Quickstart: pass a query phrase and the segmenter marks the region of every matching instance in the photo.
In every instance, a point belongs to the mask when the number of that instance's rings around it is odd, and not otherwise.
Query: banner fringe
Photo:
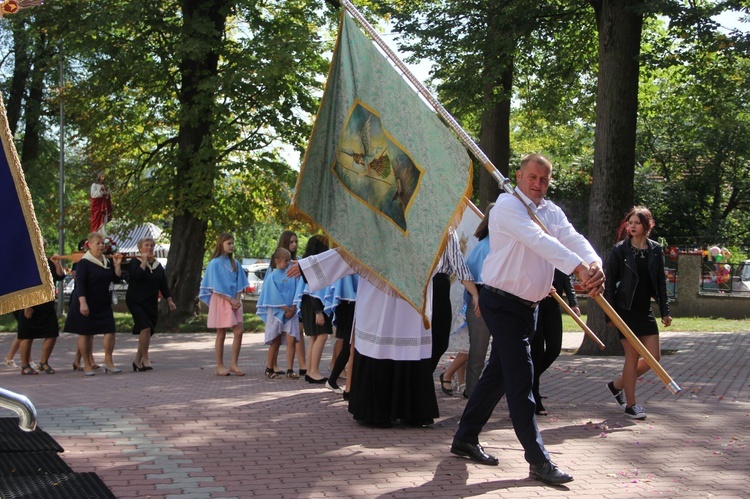
[[[3,99],[0,94],[0,136],[22,210],[34,253],[38,271],[41,281],[41,285],[16,291],[0,296],[0,314],[8,313],[18,309],[25,308],[55,300],[55,287],[47,265],[47,260],[42,243],[43,239],[34,212],[32,199],[26,183],[25,178],[9,127]]]

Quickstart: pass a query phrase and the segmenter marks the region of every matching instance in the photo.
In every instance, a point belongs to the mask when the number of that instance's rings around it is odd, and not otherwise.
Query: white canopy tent
[[[129,231],[122,231],[115,228],[111,229],[111,235],[117,243],[119,252],[125,255],[134,255],[138,253],[137,243],[141,238],[150,237],[154,239],[156,243],[154,251],[155,256],[160,259],[167,258],[170,245],[168,240],[162,236],[163,232],[159,227],[151,223],[144,223],[133,228]]]

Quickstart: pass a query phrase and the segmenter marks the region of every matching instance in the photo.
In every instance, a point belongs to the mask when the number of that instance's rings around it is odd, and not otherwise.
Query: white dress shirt
[[[540,301],[548,295],[551,288],[555,267],[570,275],[580,263],[591,264],[595,262],[601,265],[601,259],[587,240],[575,231],[562,210],[551,202],[545,199],[537,206],[517,188],[516,190],[523,202],[514,196],[506,193],[500,194],[490,214],[489,225],[490,251],[483,265],[481,279],[485,284],[534,302]],[[547,235],[529,216],[523,203],[528,203],[552,235]]]

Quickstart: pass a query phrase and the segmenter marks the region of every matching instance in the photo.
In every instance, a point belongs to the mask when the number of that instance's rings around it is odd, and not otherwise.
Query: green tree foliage
[[[4,18],[0,24],[0,39],[3,49],[0,73],[5,77],[0,82],[0,86],[5,96],[6,110],[11,131],[16,139],[16,146],[35,207],[35,211],[43,235],[48,242],[50,251],[57,249],[57,228],[59,224],[59,198],[57,194],[59,182],[57,141],[54,135],[47,133],[56,123],[57,108],[54,102],[50,102],[47,90],[51,84],[51,75],[58,74],[55,55],[57,49],[46,27],[52,23],[50,10],[37,10],[31,9]]]
[[[325,62],[320,56],[323,46],[315,26],[325,24],[305,2],[152,2],[114,1],[70,9],[68,26],[77,26],[66,45],[75,55],[79,71],[72,75],[65,96],[72,124],[86,141],[83,145],[90,171],[113,169],[110,178],[117,206],[133,219],[166,218],[173,214],[174,203],[188,205],[216,225],[228,228],[244,227],[275,214],[272,210],[280,210],[294,176],[279,153],[278,145],[282,142],[302,151],[309,129],[306,113],[314,113],[316,102],[310,91],[320,87],[320,76],[325,70]],[[191,33],[186,33],[183,8],[187,7],[220,10],[220,32],[205,19],[196,22]],[[202,144],[179,144],[179,125],[204,124],[206,114],[212,116]],[[196,163],[210,160],[206,171],[183,173],[189,178],[180,178],[178,165],[181,148],[193,148]],[[185,61],[195,61],[210,52],[216,60],[214,74],[193,68]],[[193,95],[185,95],[186,72],[195,78]]]
[[[730,34],[712,32],[699,37],[688,31],[673,27],[669,30],[655,31],[653,40],[648,45],[648,57],[662,62],[649,71],[647,82],[642,85],[639,130],[639,154],[649,182],[653,187],[643,191],[641,199],[648,205],[657,207],[660,226],[671,242],[676,244],[717,243],[750,245],[750,143],[747,139],[750,134],[750,81],[747,76],[750,70],[750,52]]]
[[[113,198],[115,217],[133,223],[164,220],[172,235],[169,265],[170,281],[181,315],[189,314],[200,277],[200,266],[206,246],[213,246],[211,235],[221,231],[237,232],[284,215],[295,176],[281,153],[281,143],[301,154],[310,131],[309,116],[314,113],[328,61],[322,57],[329,45],[321,36],[329,22],[320,6],[301,0],[256,2],[248,0],[167,0],[144,2],[125,0],[83,3],[73,0],[60,0],[53,11],[48,5],[37,8],[36,13],[47,12],[55,19],[45,27],[45,36],[62,43],[68,67],[64,92],[67,120],[84,170],[66,178],[68,189],[83,193],[74,211],[84,220],[88,219],[87,192],[96,171],[106,171]]]
[[[551,123],[554,127],[559,121],[568,122],[591,101],[591,77],[583,68],[591,67],[596,45],[590,42],[593,25],[587,15],[587,7],[579,2],[557,1],[536,2],[506,1],[501,2],[450,0],[449,1],[381,2],[388,5],[387,11],[392,13],[396,30],[403,34],[401,48],[411,53],[413,59],[428,58],[436,63],[431,75],[441,101],[478,140],[480,146],[501,173],[507,176],[514,148],[521,155],[529,151],[518,150],[510,138],[517,136],[511,128],[511,101],[514,96],[526,113],[527,123],[537,131],[536,121]],[[479,164],[478,200],[481,206],[498,195],[498,187]]]

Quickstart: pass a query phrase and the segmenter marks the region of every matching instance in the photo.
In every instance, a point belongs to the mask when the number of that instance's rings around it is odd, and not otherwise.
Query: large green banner
[[[464,147],[433,111],[401,76],[347,14],[343,12],[339,33],[323,98],[302,166],[290,212],[293,216],[307,220],[319,227],[341,248],[342,253],[361,275],[384,290],[397,294],[424,314],[426,292],[431,274],[439,259],[449,225],[458,223],[464,202],[471,192],[471,161]]]

